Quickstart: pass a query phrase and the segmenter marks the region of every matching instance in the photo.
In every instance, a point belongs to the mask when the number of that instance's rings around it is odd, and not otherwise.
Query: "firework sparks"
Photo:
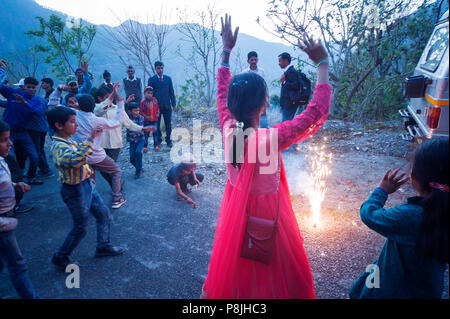
[[[330,166],[332,158],[332,153],[326,153],[325,144],[320,147],[316,146],[309,146],[308,148],[309,152],[306,158],[309,165],[310,172],[311,184],[308,188],[305,195],[308,197],[312,212],[312,221],[313,227],[318,227],[320,223],[320,216],[321,208],[327,189],[326,179],[331,174]]]

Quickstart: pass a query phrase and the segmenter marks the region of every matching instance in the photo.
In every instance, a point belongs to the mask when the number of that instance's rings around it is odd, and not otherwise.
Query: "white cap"
[[[20,79],[21,80],[17,83],[13,85],[15,86],[24,86],[24,78]]]

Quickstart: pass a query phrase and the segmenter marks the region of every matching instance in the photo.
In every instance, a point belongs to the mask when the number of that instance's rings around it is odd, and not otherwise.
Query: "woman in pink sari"
[[[316,43],[304,33],[303,44],[298,45],[318,67],[318,78],[313,97],[306,110],[292,120],[278,124],[270,129],[258,129],[260,117],[264,110],[268,97],[266,84],[262,78],[255,74],[247,73],[231,77],[228,64],[231,51],[237,41],[238,27],[233,34],[231,27],[231,18],[226,15],[222,25],[222,34],[223,45],[222,66],[218,71],[218,97],[217,101],[220,123],[223,133],[228,177],[218,217],[208,275],[203,287],[202,297],[226,299],[231,298],[247,299],[284,298],[315,298],[313,278],[311,269],[289,196],[289,190],[282,159],[281,151],[312,136],[324,123],[328,115],[331,93],[331,89],[328,83],[328,65],[327,54],[320,41]],[[273,237],[275,244],[269,263],[241,257],[243,243],[247,230],[247,215],[271,221],[276,220],[276,230]],[[248,133],[243,143],[238,142]],[[249,247],[253,246],[250,238]]]

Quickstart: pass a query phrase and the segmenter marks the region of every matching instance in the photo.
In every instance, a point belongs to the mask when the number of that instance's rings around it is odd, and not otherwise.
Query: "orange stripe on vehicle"
[[[425,94],[425,99],[426,97],[427,101],[434,105],[439,106],[449,106],[449,100],[436,100],[430,97],[429,95]]]

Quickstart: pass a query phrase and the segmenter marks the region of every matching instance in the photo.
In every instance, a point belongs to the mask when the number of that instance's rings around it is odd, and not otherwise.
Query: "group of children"
[[[135,178],[139,178],[143,172],[142,153],[147,144],[150,132],[155,132],[159,114],[158,102],[153,96],[153,87],[146,87],[144,91],[145,98],[138,104],[133,102],[134,96],[130,96],[126,102],[118,93],[120,86],[118,82],[111,87],[101,86],[91,94],[80,93],[78,89],[80,83],[71,77],[64,85],[58,85],[55,89],[46,91],[47,101],[36,95],[38,83],[35,78],[26,78],[24,82],[26,90],[14,89],[5,86],[2,80],[6,78],[6,61],[1,60],[0,71],[1,93],[8,99],[4,118],[14,111],[12,118],[25,127],[32,114],[44,118],[51,136],[51,157],[59,173],[58,181],[62,184],[61,195],[72,216],[73,226],[63,242],[51,259],[52,264],[65,270],[68,265],[75,262],[69,257],[86,234],[89,214],[96,218],[97,230],[97,240],[96,257],[121,255],[125,250],[110,243],[110,211],[96,190],[94,170],[98,170],[111,186],[113,199],[112,208],[116,209],[122,206],[126,201],[122,194],[121,170],[116,163],[122,146],[122,126],[127,128],[127,140],[130,144],[130,162],[136,169]],[[9,133],[27,134],[5,122],[0,121],[0,225],[0,271],[6,265],[9,271],[12,282],[20,296],[24,298],[37,298],[38,296],[28,277],[26,264],[18,247],[14,231],[17,226],[16,209],[19,196],[30,190],[30,186],[22,182],[14,183],[8,165],[4,159],[11,156],[14,161],[17,154],[21,154],[20,144]],[[188,191],[183,179],[184,171],[175,175],[180,178],[180,182],[176,181],[177,189]],[[200,175],[194,179],[197,187],[204,176]],[[11,107],[11,103],[20,104],[22,109]],[[19,118],[24,113],[31,114],[28,118]],[[91,85],[90,80],[85,78],[83,83]],[[191,164],[188,174],[193,174],[193,169]],[[87,72],[87,64],[83,64],[83,70]],[[90,87],[81,86],[87,92]],[[155,152],[160,147],[155,143]],[[189,203],[194,203],[190,199],[186,198]],[[62,97],[63,91],[68,93]],[[31,175],[28,181],[33,181]]]

